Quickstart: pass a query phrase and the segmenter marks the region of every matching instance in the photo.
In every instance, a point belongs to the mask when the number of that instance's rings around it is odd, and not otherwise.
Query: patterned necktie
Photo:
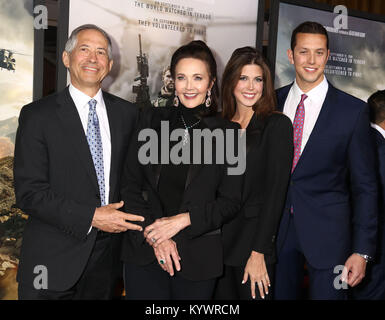
[[[299,160],[301,153],[301,149],[303,130],[305,115],[304,100],[308,97],[306,94],[302,94],[300,103],[298,104],[293,124],[294,144],[294,155],[292,167],[292,172],[293,172]]]
[[[98,117],[96,112],[96,108],[97,100],[91,99],[88,104],[89,106],[88,122],[87,127],[87,139],[92,157],[97,177],[99,188],[101,201],[101,205],[104,206],[105,204],[105,188],[104,171],[103,154],[103,150],[100,129]]]

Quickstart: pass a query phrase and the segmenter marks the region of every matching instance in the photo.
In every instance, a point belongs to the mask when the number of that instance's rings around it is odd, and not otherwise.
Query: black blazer
[[[16,138],[14,170],[15,189],[17,206],[29,215],[24,234],[17,280],[28,286],[33,286],[35,266],[40,265],[46,266],[48,271],[48,289],[58,291],[67,290],[76,283],[85,267],[95,241],[97,232],[94,227],[88,236],[95,209],[101,205],[97,179],[90,151],[78,112],[67,88],[65,90],[23,107],[19,119],[19,125]],[[119,201],[119,189],[121,169],[131,134],[135,131],[138,111],[135,106],[113,95],[103,92],[103,96],[107,110],[111,136],[111,160],[109,201],[114,202]],[[119,237],[114,236],[114,244],[118,247]]]
[[[190,164],[188,171],[183,200],[179,212],[190,212],[191,225],[182,231],[174,237],[181,260],[181,268],[180,275],[187,279],[194,280],[204,280],[213,278],[221,275],[223,268],[223,252],[220,233],[220,228],[222,224],[234,217],[240,208],[243,175],[227,175],[227,164]],[[131,144],[124,170],[122,181],[121,196],[125,203],[125,211],[145,216],[144,228],[163,216],[163,208],[157,192],[157,187],[162,165],[139,165],[137,156],[140,145],[135,140]],[[127,231],[123,240],[122,253],[122,259],[134,264],[145,265],[152,263],[155,259],[153,249],[144,239],[143,234]],[[176,121],[177,114],[174,107],[152,108],[143,113],[140,128],[152,128],[158,131],[161,120]],[[239,129],[236,125],[217,117],[202,118],[202,124],[209,129],[224,128]]]
[[[282,114],[275,113],[268,117],[262,119],[254,114],[246,130],[247,146],[247,164],[244,181],[242,197],[242,208],[233,220],[223,226],[223,234],[225,264],[233,266],[245,266],[252,250],[265,254],[265,261],[272,264],[275,259],[275,244],[276,234],[283,209],[291,170],[293,154],[293,131],[290,119]]]

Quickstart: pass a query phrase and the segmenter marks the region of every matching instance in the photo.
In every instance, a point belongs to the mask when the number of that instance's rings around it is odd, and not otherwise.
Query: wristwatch
[[[365,259],[366,262],[373,260],[371,259],[373,258],[368,255],[358,253],[354,253]]]

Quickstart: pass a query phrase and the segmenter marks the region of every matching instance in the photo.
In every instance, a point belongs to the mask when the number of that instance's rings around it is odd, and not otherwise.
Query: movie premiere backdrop
[[[286,52],[290,47],[291,33],[296,26],[305,21],[315,21],[320,23],[327,29],[329,37],[330,56],[325,71],[327,78],[334,86],[351,94],[365,101],[374,92],[385,89],[385,61],[384,57],[385,47],[385,17],[349,11],[347,19],[348,28],[337,30],[334,26],[334,21],[338,15],[329,6],[309,1],[280,0],[274,0],[271,9],[269,37],[269,59],[275,67],[275,87],[278,88],[291,83],[295,77],[294,67],[289,62]]]
[[[93,23],[102,27],[111,35],[113,42],[114,67],[110,75],[103,83],[104,89],[123,98],[135,102],[146,93],[151,101],[156,98],[162,85],[162,70],[169,65],[172,53],[181,45],[195,39],[205,40],[215,53],[217,59],[219,75],[234,49],[241,46],[262,44],[262,26],[257,29],[257,17],[262,24],[264,10],[259,1],[245,0],[245,6],[239,7],[233,0],[151,1],[115,0],[108,2],[97,0],[91,1],[81,0],[60,0],[60,13],[58,39],[58,91],[67,85],[67,72],[61,61],[61,55],[69,33],[80,24]],[[17,288],[16,275],[23,230],[28,215],[15,207],[15,198],[13,188],[13,166],[14,146],[19,114],[23,106],[41,97],[42,91],[43,31],[35,30],[33,10],[37,4],[44,4],[44,0],[0,0],[0,175],[0,300],[17,300]]]
[[[214,52],[218,66],[218,75],[222,74],[224,67],[235,48],[246,46],[255,46],[257,42],[262,47],[263,8],[260,1],[252,0],[242,0],[242,6],[239,1],[229,0],[167,0],[161,1],[137,0],[116,0],[107,2],[103,0],[66,0],[68,7],[63,7],[61,21],[62,26],[68,21],[68,26],[65,37],[73,31],[77,26],[87,23],[93,23],[105,29],[112,36],[114,64],[111,74],[104,81],[103,88],[111,93],[133,102],[141,102],[146,99],[153,101],[157,97],[162,85],[162,71],[169,65],[173,52],[182,45],[194,40],[204,40]],[[67,77],[66,72],[62,72],[58,79]],[[60,83],[64,86],[68,83],[68,78]],[[261,25],[257,28],[257,19]],[[61,45],[64,49],[64,38]]]
[[[114,51],[114,68],[104,83],[104,89],[112,93],[134,102],[141,98],[153,101],[161,90],[163,69],[169,65],[172,53],[181,45],[195,39],[205,40],[217,57],[219,76],[234,49],[246,45],[256,46],[261,50],[264,8],[263,1],[251,0],[175,0],[153,1],[114,0],[108,2],[100,0],[60,0],[60,13],[58,39],[58,91],[68,84],[67,72],[61,62],[61,55],[69,33],[78,25],[89,23],[100,25],[112,36]],[[44,0],[0,0],[0,179],[0,299],[17,299],[17,284],[15,280],[22,234],[26,216],[16,208],[13,190],[13,158],[15,137],[19,113],[22,106],[41,96],[43,45],[41,33],[33,28],[33,6]],[[328,78],[334,85],[364,100],[374,91],[385,88],[385,61],[382,56],[385,51],[385,24],[384,17],[349,12],[348,30],[335,30],[332,25],[336,16],[331,9],[308,1],[272,0],[268,54],[275,67],[275,86],[279,87],[289,83],[295,78],[294,69],[287,60],[286,51],[290,46],[290,35],[295,26],[306,20],[318,21],[328,29],[331,43],[331,57],[326,70]]]
[[[40,97],[42,85],[43,40],[41,31],[34,30],[34,19],[33,10],[34,6],[40,4],[40,1],[28,0],[11,1],[7,0],[0,0],[0,299],[17,299],[17,285],[15,279],[17,268],[22,235],[27,216],[15,207],[15,197],[13,187],[13,163],[15,139],[19,115],[22,106],[32,102],[34,98]]]

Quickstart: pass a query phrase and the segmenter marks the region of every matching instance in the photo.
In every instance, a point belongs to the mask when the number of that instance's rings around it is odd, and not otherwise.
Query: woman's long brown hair
[[[276,108],[276,97],[272,81],[271,73],[265,59],[259,51],[251,47],[243,47],[235,50],[232,55],[225,68],[222,80],[222,88],[221,92],[222,98],[222,116],[230,121],[236,113],[236,100],[234,96],[234,90],[241,76],[242,68],[246,65],[254,64],[259,66],[262,70],[263,74],[263,92],[261,97],[252,108],[259,115],[263,117],[273,113]]]

